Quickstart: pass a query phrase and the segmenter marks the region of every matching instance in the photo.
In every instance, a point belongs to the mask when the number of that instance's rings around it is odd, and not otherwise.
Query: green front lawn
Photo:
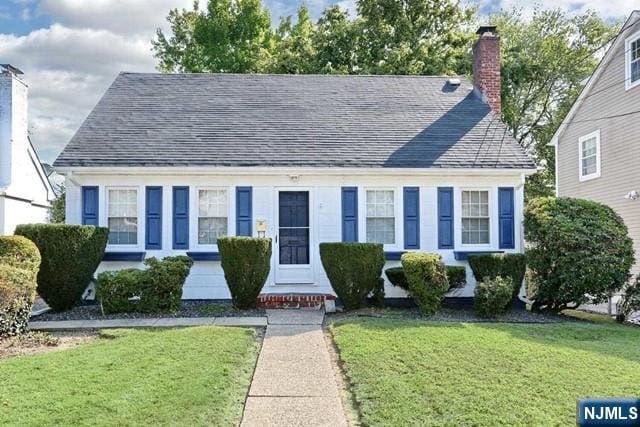
[[[101,338],[80,347],[0,361],[0,425],[40,426],[45,425],[237,425],[241,417],[244,401],[259,349],[253,329],[210,327],[150,331],[134,330],[121,330],[105,332]]]
[[[344,368],[350,380],[365,425],[385,425],[458,426],[575,425],[576,399],[587,396],[640,396],[640,329],[627,326],[579,323],[546,324],[542,325],[479,323],[440,323],[383,319],[350,321],[333,325],[332,330]]]

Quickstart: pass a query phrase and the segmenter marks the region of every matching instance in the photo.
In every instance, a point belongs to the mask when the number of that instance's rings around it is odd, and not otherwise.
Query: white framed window
[[[199,188],[197,191],[197,205],[198,209],[197,228],[197,241],[198,245],[217,245],[217,238],[228,235],[228,190],[225,188]]]
[[[490,203],[489,190],[463,190],[461,196],[461,243],[464,245],[486,245],[490,244],[490,232],[491,228],[490,213]]]
[[[632,88],[640,84],[640,32],[637,32],[625,40],[625,84],[627,90]]]
[[[108,245],[117,245],[138,246],[138,192],[137,188],[107,188],[107,225],[109,229],[109,234]]]
[[[589,134],[579,138],[579,180],[584,181],[596,178],[600,176],[600,131],[598,130]]]
[[[366,221],[365,225],[366,231],[366,242],[373,243],[381,243],[387,245],[392,245],[396,244],[396,224],[395,201],[395,191],[392,189],[366,189],[366,196],[365,205],[366,211]]]

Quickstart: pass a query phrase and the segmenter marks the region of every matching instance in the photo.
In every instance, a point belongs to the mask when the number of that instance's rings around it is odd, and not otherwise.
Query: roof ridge
[[[360,77],[389,78],[432,79],[455,78],[461,78],[468,79],[467,75],[403,75],[381,74],[295,74],[273,73],[215,73],[199,72],[177,73],[145,72],[139,72],[121,71],[119,75],[139,75],[162,76],[241,76],[264,77],[281,77],[285,78],[289,77],[294,78],[310,77],[337,78],[356,78]]]

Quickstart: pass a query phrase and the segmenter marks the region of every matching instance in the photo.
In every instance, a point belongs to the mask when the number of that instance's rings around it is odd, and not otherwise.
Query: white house
[[[404,251],[440,252],[447,264],[463,265],[469,252],[521,252],[522,244],[521,224],[524,178],[536,169],[500,119],[499,37],[494,27],[482,27],[474,51],[475,90],[466,78],[393,76],[171,74],[120,74],[55,162],[56,170],[67,177],[67,222],[108,226],[111,232],[102,270],[140,266],[143,257],[187,254],[197,260],[184,288],[183,299],[230,298],[219,261],[216,239],[222,235],[265,235],[274,241],[271,273],[263,291],[268,294],[333,294],[319,259],[318,244],[325,241],[383,242],[389,266],[397,265]],[[402,297],[406,294],[387,283],[387,297]],[[469,273],[469,286],[456,294],[471,296],[474,284]]]
[[[28,137],[28,129],[27,98],[28,88],[25,82],[19,77],[22,73],[19,69],[7,64],[1,64],[0,69],[0,235],[13,234],[16,224],[46,222],[48,218],[50,203],[54,196],[49,180]]]

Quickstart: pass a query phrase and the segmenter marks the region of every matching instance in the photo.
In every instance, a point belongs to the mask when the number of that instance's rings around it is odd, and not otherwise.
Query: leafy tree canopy
[[[315,23],[304,4],[299,10],[296,19],[284,17],[274,29],[268,11],[263,8],[260,0],[208,0],[206,10],[200,11],[197,0],[191,10],[172,10],[167,17],[172,33],[166,36],[160,29],[152,43],[160,72],[177,72],[293,73],[456,75],[471,75],[470,49],[474,40],[478,20],[475,7],[464,7],[456,0],[356,0],[357,15],[352,17],[338,6],[329,6]],[[502,41],[502,115],[516,139],[535,159],[542,169],[527,181],[527,197],[553,194],[554,162],[552,150],[546,145],[567,113],[603,54],[601,47],[617,33],[620,24],[608,24],[593,12],[569,16],[559,10],[535,10],[532,16],[525,16],[516,8],[488,17],[490,23],[498,26]]]

